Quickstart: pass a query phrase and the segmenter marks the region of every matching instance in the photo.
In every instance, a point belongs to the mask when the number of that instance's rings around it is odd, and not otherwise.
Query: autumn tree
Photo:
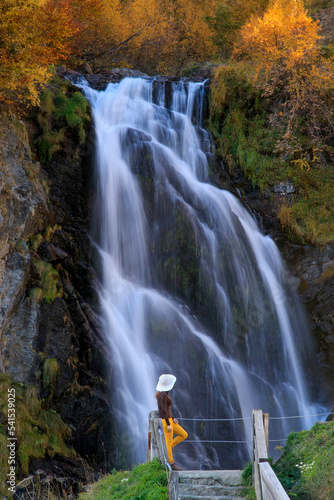
[[[112,2],[108,0],[71,0],[71,14],[76,21],[78,29],[73,38],[71,57],[72,55],[74,62],[86,61],[90,62],[93,66],[100,66],[105,64],[105,59],[103,56],[113,52],[113,49],[120,43],[126,39],[128,32],[121,11],[121,4],[120,0],[113,0]]]
[[[297,155],[301,167],[304,158],[302,150],[303,146],[296,133],[297,130],[311,138],[314,152],[326,136],[333,136],[333,60],[322,57],[320,40],[319,25],[308,16],[301,0],[274,0],[262,17],[253,18],[241,28],[240,37],[235,48],[234,55],[236,59],[250,60],[255,66],[256,72],[254,81],[263,92],[264,97],[270,98],[274,104],[275,110],[271,118],[271,123],[280,129],[282,133],[277,149],[286,153],[292,158]]]
[[[219,0],[205,0],[200,3],[194,0],[129,0],[118,3],[114,1],[112,10],[108,1],[104,0],[105,5],[109,5],[109,13],[103,13],[103,19],[108,19],[107,28],[104,33],[101,29],[96,43],[90,45],[90,49],[84,52],[88,60],[95,68],[121,66],[130,66],[150,72],[176,72],[183,64],[191,59],[201,61],[212,56],[215,51],[211,38],[211,31],[205,21],[206,15],[213,14]],[[86,43],[86,32],[80,35],[81,43]]]
[[[32,104],[37,104],[39,89],[51,78],[50,64],[63,60],[68,56],[73,35],[77,29],[75,21],[72,16],[70,6],[70,0],[49,0],[45,1],[29,0],[2,0],[0,7],[0,101],[12,102],[18,99],[24,99]]]
[[[238,36],[238,32],[245,23],[249,20],[251,16],[259,16],[264,12],[268,5],[268,0],[249,0],[245,2],[242,0],[222,0],[216,7],[213,15],[206,15],[206,21],[211,31],[211,38],[214,44],[218,49],[221,57],[226,58],[231,55],[235,42]]]

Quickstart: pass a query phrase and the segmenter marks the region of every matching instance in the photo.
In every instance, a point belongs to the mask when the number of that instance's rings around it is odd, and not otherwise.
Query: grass
[[[334,421],[326,423],[317,423],[309,430],[291,433],[288,437],[286,446],[282,450],[282,455],[274,464],[270,458],[269,462],[285,490],[291,499],[306,500],[327,500],[334,499]],[[242,473],[242,484],[246,487],[250,487],[252,480],[252,464],[250,461],[245,467]],[[255,500],[254,488],[248,488],[245,493],[246,498]]]
[[[290,498],[301,500],[328,500],[334,498],[334,422],[327,423],[317,423],[310,430],[290,434],[286,445],[280,458],[274,465],[274,469],[283,486],[286,490]]]
[[[230,63],[217,68],[215,74],[210,97],[210,115],[209,126],[215,138],[218,150],[231,175],[237,166],[241,167],[248,179],[263,192],[272,192],[275,184],[288,181],[294,186],[295,192],[288,202],[282,203],[277,213],[282,229],[286,231],[291,240],[297,243],[323,245],[334,242],[334,200],[333,193],[334,163],[328,160],[333,154],[333,147],[328,144],[323,144],[323,150],[319,151],[305,133],[302,122],[293,132],[295,142],[302,145],[302,150],[296,151],[289,159],[275,152],[277,143],[281,139],[279,130],[270,124],[270,117],[273,112],[273,103],[262,97],[261,91],[253,86],[252,81],[253,67],[245,63]]]
[[[130,471],[116,472],[115,470],[112,474],[104,476],[101,480],[93,485],[90,491],[79,496],[80,500],[136,500],[168,500],[168,482],[165,470],[158,460],[153,460],[152,462],[144,463],[135,467]]]
[[[67,441],[71,436],[71,430],[54,410],[46,410],[42,408],[42,402],[38,397],[37,389],[33,386],[26,386],[11,379],[4,374],[0,374],[0,422],[4,422],[0,426],[0,496],[10,496],[6,483],[6,475],[8,471],[8,449],[6,445],[8,436],[8,390],[15,390],[15,436],[17,440],[16,450],[17,464],[16,475],[18,479],[29,473],[29,462],[31,458],[42,458],[47,454],[52,457],[57,453],[71,457],[75,456],[74,450],[67,445]]]

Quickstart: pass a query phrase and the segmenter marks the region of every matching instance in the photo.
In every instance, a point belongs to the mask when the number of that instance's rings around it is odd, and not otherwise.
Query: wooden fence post
[[[264,413],[263,416],[263,421],[265,437],[267,451],[267,455],[269,452],[269,413]]]
[[[147,461],[152,461],[156,456],[161,462],[164,466],[166,464],[167,456],[167,451],[165,439],[162,422],[161,418],[159,416],[158,411],[154,410],[149,413],[148,436],[148,442]]]
[[[253,434],[253,483],[257,500],[264,500],[262,496],[261,479],[259,468],[259,463],[268,460],[268,456],[263,421],[264,423],[262,410],[252,410]]]

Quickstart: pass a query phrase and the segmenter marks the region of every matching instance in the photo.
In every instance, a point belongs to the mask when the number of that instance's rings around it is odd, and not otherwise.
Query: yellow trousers
[[[169,421],[172,428],[172,431],[169,432],[167,429],[167,424],[165,420],[166,419],[162,419],[163,427],[165,438],[169,464],[174,462],[173,458],[172,449],[178,444],[184,440],[188,437],[188,433],[179,425],[174,423],[172,418],[169,418]],[[178,437],[173,438],[174,433]]]

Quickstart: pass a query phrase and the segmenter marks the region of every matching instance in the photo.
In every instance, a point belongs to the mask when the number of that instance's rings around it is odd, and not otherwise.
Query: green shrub
[[[252,482],[252,462],[248,462],[250,463],[247,463],[242,472],[242,485],[245,486],[251,486]]]

